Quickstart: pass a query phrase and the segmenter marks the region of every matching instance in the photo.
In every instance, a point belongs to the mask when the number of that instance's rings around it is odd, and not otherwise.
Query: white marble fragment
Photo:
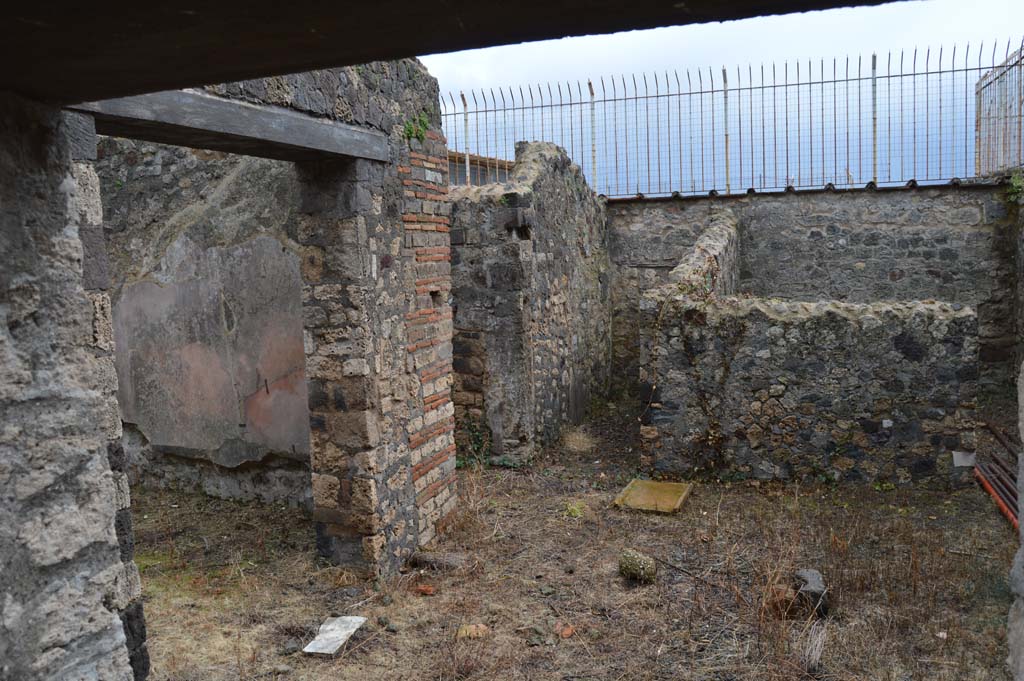
[[[308,654],[334,656],[355,631],[366,622],[366,618],[358,616],[343,616],[326,619],[320,627],[317,636],[302,649],[304,653]]]

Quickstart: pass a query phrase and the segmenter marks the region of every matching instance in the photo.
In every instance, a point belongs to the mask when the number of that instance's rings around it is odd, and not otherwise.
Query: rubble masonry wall
[[[648,395],[641,432],[654,473],[669,476],[755,477],[764,479],[819,478],[834,480],[947,481],[965,474],[957,452],[974,452],[973,431],[979,373],[978,321],[974,309],[965,304],[927,301],[852,303],[832,301],[804,302],[754,297],[730,290],[737,274],[728,270],[744,261],[737,219],[730,211],[716,214],[688,257],[669,276],[669,282],[643,294],[640,377]]]
[[[455,312],[454,367],[454,395],[460,443],[468,452],[480,455],[489,452],[512,463],[528,460],[539,448],[556,440],[565,424],[580,423],[592,399],[606,392],[610,374],[610,314],[609,267],[604,206],[588,186],[581,172],[561,149],[551,144],[519,143],[510,182],[453,189],[452,273]]]

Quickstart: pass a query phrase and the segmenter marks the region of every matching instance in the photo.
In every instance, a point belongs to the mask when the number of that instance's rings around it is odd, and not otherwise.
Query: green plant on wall
[[[1018,169],[1013,172],[1009,179],[1008,186],[1006,192],[1007,199],[1012,203],[1018,203],[1024,195],[1024,171]]]
[[[423,111],[409,120],[406,121],[403,128],[403,135],[407,141],[415,138],[421,142],[424,141],[426,133],[430,127],[430,120],[427,112]]]
[[[483,465],[489,456],[491,448],[491,438],[489,429],[478,419],[466,418],[462,424],[462,430],[465,436],[466,446],[458,451],[456,464],[458,468]]]

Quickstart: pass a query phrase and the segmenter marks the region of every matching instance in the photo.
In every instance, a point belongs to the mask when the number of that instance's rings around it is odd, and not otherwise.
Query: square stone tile
[[[663,482],[635,478],[619,493],[614,502],[617,507],[664,513],[674,513],[680,509],[692,490],[692,483]]]

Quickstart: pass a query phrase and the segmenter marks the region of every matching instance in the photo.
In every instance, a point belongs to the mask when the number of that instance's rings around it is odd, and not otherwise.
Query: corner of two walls
[[[708,464],[728,467],[731,454],[741,473],[772,477],[819,472],[851,479],[945,480],[959,485],[974,446],[974,411],[981,393],[999,410],[1010,396],[1005,348],[1012,329],[1013,254],[1005,249],[1009,220],[999,187],[968,188],[936,187],[913,190],[830,192],[612,204],[619,291],[646,280],[652,284],[633,293],[643,299],[638,312],[648,317],[638,325],[630,306],[616,307],[616,330],[648,329],[658,340],[640,360],[640,371],[649,373],[641,401],[648,402],[642,434],[663,448],[652,453],[662,474],[680,474],[687,457],[665,455],[664,450],[704,452]],[[653,258],[631,259],[638,251],[663,252],[673,225],[679,228],[675,239],[702,232],[713,206],[727,206],[738,215],[742,247],[736,260],[736,300],[685,305],[666,316],[649,293],[679,274]],[[821,385],[811,366],[830,367],[836,361],[840,369],[857,366],[857,372],[841,372],[839,389]],[[701,242],[714,231],[709,228],[681,261],[699,266],[717,248]],[[692,301],[718,283],[697,275],[679,295]],[[862,390],[873,398],[859,407],[841,396]],[[643,344],[629,338],[616,348],[622,357]],[[821,462],[803,441],[830,452]],[[893,374],[891,381],[855,379],[857,374],[869,377]],[[763,457],[773,450],[792,450],[792,456]]]
[[[619,385],[612,387],[626,403],[634,405],[639,413],[643,395],[640,381],[642,332],[647,322],[641,309],[644,292],[656,289],[669,281],[671,273],[696,243],[713,211],[711,204],[693,201],[614,201],[607,206],[610,258],[611,262],[612,358],[613,373]]]
[[[98,164],[105,212],[108,269],[110,273],[121,415],[125,423],[124,446],[132,484],[200,490],[213,496],[310,506],[309,429],[300,302],[302,284],[297,247],[286,231],[291,210],[298,204],[299,187],[296,170],[291,163],[114,138],[100,139]]]
[[[454,394],[459,445],[467,455],[513,466],[527,461],[543,447],[556,441],[564,425],[581,422],[593,399],[606,395],[610,379],[611,321],[607,221],[603,202],[592,192],[578,167],[555,145],[544,143],[518,143],[515,164],[506,183],[453,188],[452,263],[455,307]]]

